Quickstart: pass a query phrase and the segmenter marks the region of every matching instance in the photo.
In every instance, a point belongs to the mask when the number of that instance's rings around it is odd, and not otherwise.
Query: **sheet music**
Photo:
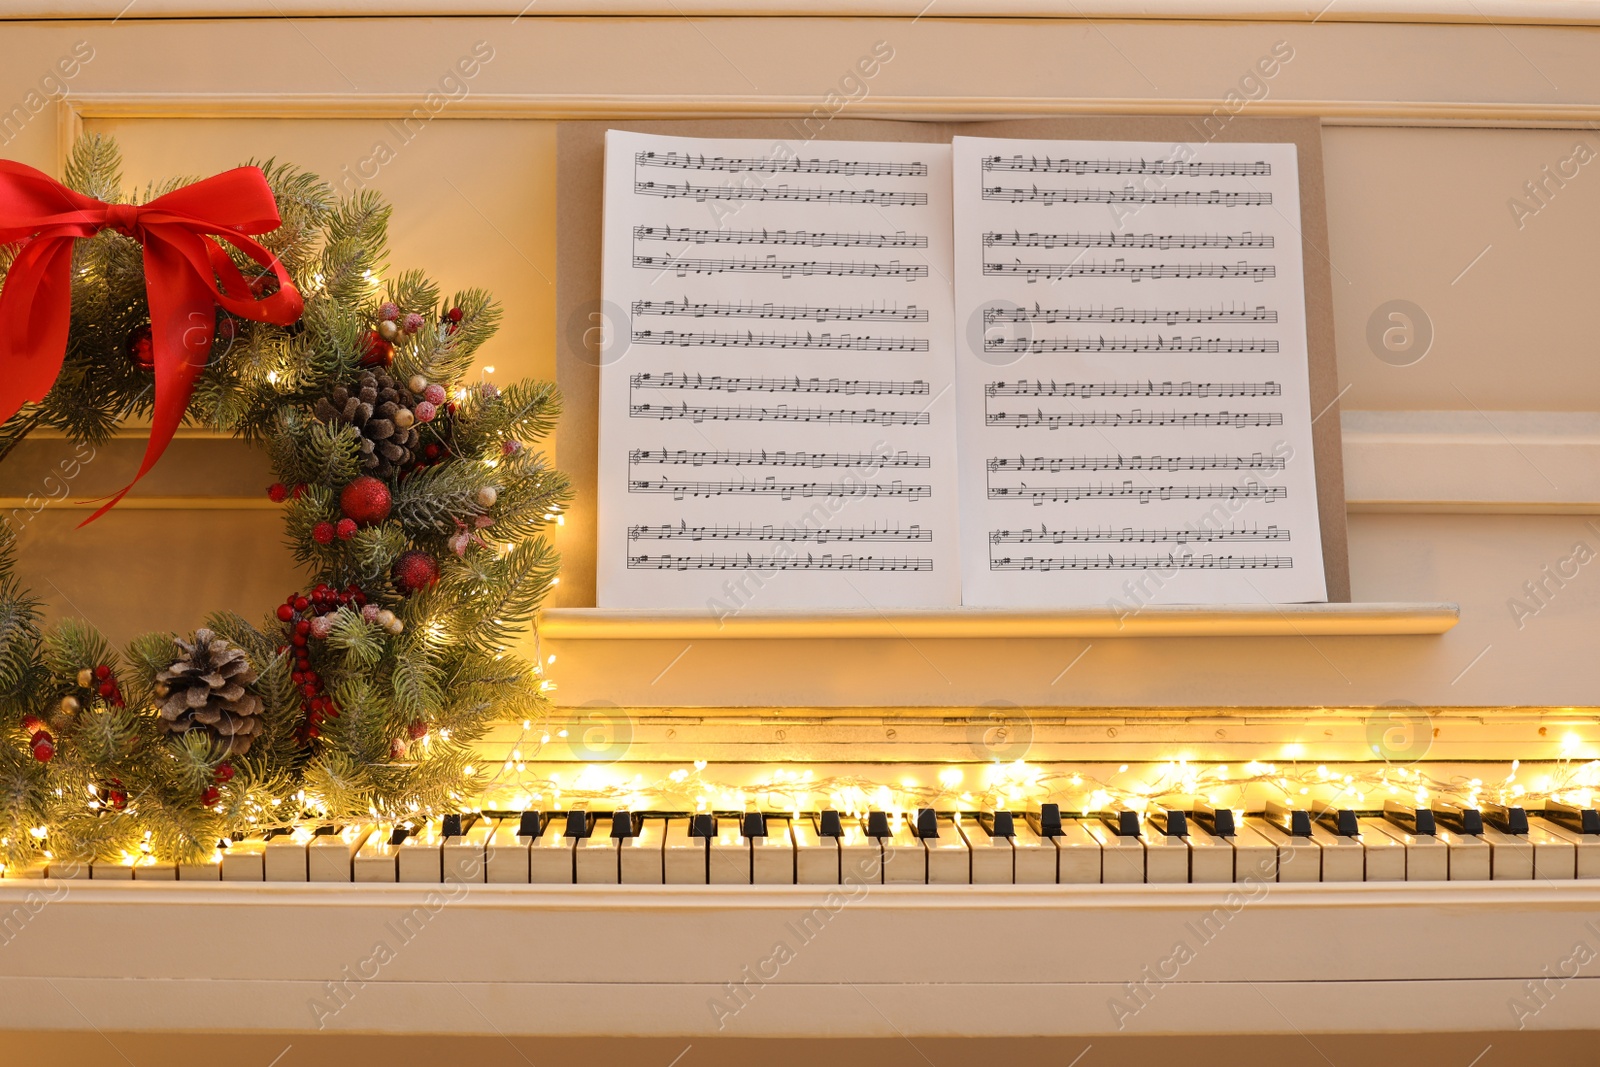
[[[679,138],[607,132],[603,299],[626,315],[629,342],[601,370],[598,604],[605,607],[704,608],[713,614],[801,607],[905,608],[959,604],[949,145]]]
[[[1113,605],[1125,611],[1150,603],[1308,602],[1326,600],[1312,447],[1296,150],[1293,144],[1202,144],[956,139],[953,145],[958,398],[961,440],[963,603],[986,606]]]

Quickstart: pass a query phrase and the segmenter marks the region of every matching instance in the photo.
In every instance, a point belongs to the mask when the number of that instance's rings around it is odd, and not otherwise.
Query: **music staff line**
[[[932,457],[903,452],[887,453],[822,453],[756,450],[750,451],[672,450],[664,449],[634,449],[629,452],[629,465],[728,466],[766,466],[819,468],[930,468]]]
[[[985,335],[983,351],[991,353],[1047,354],[1055,353],[1144,354],[1192,353],[1277,354],[1280,350],[1279,341],[1255,338],[1228,339],[1195,337],[1113,338],[992,338]]]
[[[744,273],[777,274],[784,276],[879,277],[911,280],[928,277],[929,269],[925,264],[878,263],[874,262],[786,261],[773,259],[703,258],[640,255],[635,253],[633,260],[634,268],[691,274]]]
[[[890,207],[927,205],[929,194],[917,192],[811,188],[728,186],[697,186],[689,184],[674,185],[635,181],[634,194],[672,199],[747,201],[784,201],[788,202],[862,204]]]
[[[924,163],[886,163],[813,159],[783,159],[752,157],[729,157],[697,155],[686,153],[642,151],[635,153],[635,165],[677,169],[766,173],[927,177],[929,167]]]
[[[829,553],[819,557],[809,553],[802,557],[759,557],[749,554],[742,556],[706,555],[679,556],[661,555],[653,557],[646,555],[628,557],[628,569],[678,570],[845,571],[876,572],[924,572],[933,570],[933,560],[925,558],[833,556]]]
[[[853,336],[848,334],[775,334],[750,332],[694,332],[635,330],[630,335],[634,343],[689,347],[719,347],[805,349],[844,351],[903,352],[925,352],[929,350],[929,342],[926,338]]]
[[[1160,249],[1255,248],[1270,249],[1275,248],[1275,238],[1270,235],[1260,235],[1247,232],[1236,235],[1175,235],[1100,233],[1013,233],[988,232],[983,235],[984,247],[1065,248],[1070,247]]]
[[[648,372],[629,376],[630,388],[639,389],[781,392],[816,394],[869,395],[929,395],[931,388],[926,381],[862,380],[826,378],[737,377],[670,372],[660,373]]]
[[[856,497],[921,500],[932,496],[932,486],[923,484],[840,482],[778,482],[772,476],[760,481],[736,480],[711,481],[707,480],[684,481],[629,479],[628,493],[671,495],[677,499],[689,497],[739,496],[773,496],[781,499],[825,497]]]
[[[1011,487],[988,486],[987,495],[990,500],[1025,500],[1063,502],[1068,503],[1081,500],[1136,500],[1143,505],[1155,501],[1192,500],[1262,501],[1271,502],[1287,499],[1287,487],[1262,485],[1140,486],[1125,482],[1120,485],[1030,487],[1026,485]]]
[[[985,396],[1069,397],[1076,398],[1120,397],[1244,397],[1278,396],[1282,395],[1282,385],[1276,382],[1199,383],[1187,381],[1175,383],[1170,381],[1121,383],[1115,382],[1079,383],[1034,381],[992,382],[985,386]]]
[[[989,458],[985,464],[989,473],[1018,473],[1080,471],[1161,471],[1228,470],[1286,470],[1285,457],[1255,453],[1248,456],[1104,456]]]
[[[1259,282],[1277,277],[1275,266],[1240,262],[1236,264],[1130,264],[1120,259],[1109,263],[1094,261],[1080,261],[1062,264],[1050,263],[1032,263],[1015,260],[1011,263],[984,262],[983,274],[987,276],[1014,276],[1030,278],[1062,278],[1095,277],[1127,278],[1136,281],[1146,279],[1247,279]]]
[[[687,297],[680,301],[634,301],[630,307],[634,316],[672,316],[809,321],[878,321],[929,322],[929,310],[915,306],[847,307],[797,306],[747,302],[725,303],[690,302]]]
[[[817,233],[801,230],[723,230],[681,227],[638,225],[633,230],[635,240],[654,240],[670,242],[782,245],[819,247],[920,248],[928,248],[929,240],[926,235],[899,233],[895,234],[845,233]]]
[[[996,571],[1085,571],[1144,570],[1152,568],[1190,570],[1266,570],[1289,569],[1293,568],[1293,556],[1220,556],[1209,554],[1198,556],[1169,553],[1163,556],[1101,557],[1006,557],[990,559],[990,569]]]
[[[1060,173],[1077,175],[1102,174],[1179,177],[1270,176],[1272,172],[1271,164],[1265,162],[1243,163],[1214,163],[1165,160],[1088,160],[1067,158],[1011,156],[1007,157],[992,156],[983,158],[982,170],[986,172]]]
[[[1126,413],[1085,412],[1056,414],[1039,411],[1031,414],[985,413],[985,425],[1018,428],[1108,427],[1113,428],[1138,427],[1171,427],[1183,429],[1214,427],[1231,427],[1237,429],[1283,425],[1283,414],[1275,412],[1245,413],[1217,412],[1209,413],[1149,412],[1137,411]]]
[[[875,409],[849,410],[815,408],[791,408],[786,405],[769,407],[724,406],[659,405],[632,403],[629,410],[630,417],[664,420],[685,420],[697,423],[709,421],[801,422],[840,425],[854,424],[892,426],[929,425],[932,417],[928,411],[879,410]]]
[[[1289,530],[1275,526],[1220,530],[1111,528],[1050,530],[1042,525],[1037,532],[1031,528],[1019,530],[992,530],[989,535],[989,544],[1152,543],[1174,543],[1182,545],[1197,543],[1286,541],[1291,539]]]
[[[628,527],[628,540],[738,541],[812,543],[872,542],[883,543],[910,542],[927,543],[933,541],[933,531],[916,525],[903,528],[896,526],[850,527],[810,530],[793,527],[756,526],[750,523],[727,526],[691,526],[681,519],[679,524],[637,525]]]
[[[1270,206],[1273,202],[1273,193],[1212,190],[1208,192],[1150,190],[1130,187],[1118,190],[1098,189],[1041,188],[1035,186],[1028,188],[984,187],[981,199],[1000,202],[1056,204],[1122,204],[1238,207],[1245,206]]]
[[[1276,323],[1278,319],[1277,311],[1263,307],[1245,308],[1176,309],[1104,308],[1044,308],[1036,303],[1032,308],[1016,307],[986,307],[982,313],[985,326],[1003,323],[1043,323],[1098,322],[1124,324],[1163,323],[1169,325],[1212,322],[1253,322]]]

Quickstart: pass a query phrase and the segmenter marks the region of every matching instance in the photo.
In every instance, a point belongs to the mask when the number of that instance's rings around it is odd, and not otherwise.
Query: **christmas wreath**
[[[497,720],[537,720],[547,708],[542,668],[510,650],[556,579],[557,557],[541,530],[559,519],[569,484],[530,444],[551,432],[561,401],[550,383],[463,384],[475,352],[495,331],[499,310],[484,291],[442,295],[421,272],[385,273],[387,206],[370,190],[340,201],[314,174],[273,162],[125,197],[115,144],[92,136],[76,144],[62,184],[19,164],[0,162],[0,411],[0,459],[41,426],[96,444],[127,419],[148,416],[153,430],[142,476],[183,420],[232,432],[266,449],[278,480],[266,492],[282,506],[289,547],[311,577],[257,624],[230,613],[213,614],[192,635],[144,634],[119,651],[81,620],[44,627],[38,602],[14,573],[14,531],[0,528],[0,865],[99,860],[203,862],[229,834],[360,817],[402,820],[458,807],[482,786],[471,747]]]

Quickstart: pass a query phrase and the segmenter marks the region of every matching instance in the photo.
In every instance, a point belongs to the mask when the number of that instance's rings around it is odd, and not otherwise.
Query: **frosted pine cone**
[[[247,692],[244,687],[258,678],[244,650],[203,628],[196,631],[193,642],[176,641],[185,654],[155,676],[166,692],[160,711],[163,727],[170,733],[183,733],[196,728],[207,730],[228,755],[243,755],[262,729],[262,702],[257,695]]]

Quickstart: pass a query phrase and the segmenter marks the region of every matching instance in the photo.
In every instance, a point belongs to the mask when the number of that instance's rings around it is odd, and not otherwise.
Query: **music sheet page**
[[[607,133],[603,292],[608,322],[626,321],[626,335],[607,342],[601,370],[598,602],[601,607],[704,609],[719,618],[748,609],[950,607],[960,603],[951,274],[949,145],[675,138],[611,131]]]
[[[964,604],[986,606],[1110,606],[1125,612],[1150,604],[1311,602],[1326,600],[1313,458],[1296,148],[1291,144],[1200,144],[958,139],[953,141],[958,403],[960,414]]]

